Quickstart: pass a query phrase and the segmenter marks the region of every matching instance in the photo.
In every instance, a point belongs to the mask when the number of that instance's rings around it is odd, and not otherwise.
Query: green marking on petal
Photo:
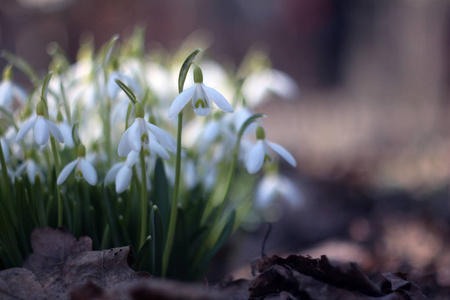
[[[265,153],[264,159],[264,163],[269,162],[271,162],[271,158],[270,155],[266,154]]]
[[[83,174],[81,170],[76,170],[75,177],[77,180],[81,180],[83,178]]]
[[[208,107],[207,106],[206,102],[202,99],[198,99],[195,103],[195,108],[199,108],[201,105],[201,109],[202,108]]]
[[[147,133],[144,133],[141,137],[141,142],[145,144],[148,144],[149,142],[149,137]]]

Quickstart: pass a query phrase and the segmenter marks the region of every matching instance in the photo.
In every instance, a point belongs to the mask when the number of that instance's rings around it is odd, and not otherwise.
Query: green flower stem
[[[111,99],[107,96],[106,103],[106,107],[105,128],[105,136],[106,150],[108,166],[111,166],[112,162],[112,155],[111,134]]]
[[[141,175],[141,179],[142,183],[141,188],[141,195],[140,204],[141,220],[140,237],[139,248],[143,246],[147,237],[147,215],[148,211],[147,190],[146,176],[145,161],[145,157],[144,148],[142,145],[140,153]]]
[[[55,185],[57,196],[57,201],[58,221],[57,223],[59,228],[63,225],[63,205],[60,190],[58,185],[57,184]],[[51,148],[53,156],[56,174],[56,179],[59,174],[60,172],[60,164],[59,159],[56,142],[54,138],[52,137],[50,138],[51,144]]]
[[[7,171],[6,161],[3,154],[3,150],[0,142],[0,161],[2,170],[2,174],[4,181],[4,188],[8,198],[6,199],[6,203],[13,203],[11,202],[12,200],[11,187],[9,181],[9,177]]]
[[[162,277],[166,276],[169,260],[175,232],[177,216],[178,206],[178,198],[180,178],[181,160],[181,152],[182,128],[183,114],[179,113],[178,117],[177,140],[176,166],[175,173],[175,182],[171,213],[170,218],[168,231],[166,243],[163,255],[162,270]]]

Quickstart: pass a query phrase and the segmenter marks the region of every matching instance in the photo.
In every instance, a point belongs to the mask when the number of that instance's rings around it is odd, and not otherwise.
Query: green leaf
[[[39,81],[39,78],[34,70],[26,61],[19,57],[5,50],[1,51],[0,56],[4,57],[7,60],[13,65],[20,70],[29,78],[32,83],[35,83]]]
[[[149,262],[148,258],[152,255],[151,250],[152,252],[152,240],[153,240],[151,236],[147,236],[147,237],[144,243],[137,253],[136,258],[133,264],[133,269],[138,270],[149,269],[149,268],[145,266]]]
[[[169,225],[170,213],[169,190],[169,187],[165,171],[164,164],[161,158],[158,158],[156,161],[154,173],[154,184],[153,195],[154,203],[158,208],[161,216],[163,228],[164,232],[167,233]]]
[[[45,105],[46,105],[47,112],[48,114],[47,96],[48,90],[48,86],[50,81],[53,74],[53,71],[49,71],[46,76],[44,80],[41,95],[41,99],[44,100]]]
[[[118,79],[115,79],[115,81],[119,86],[126,94],[133,103],[134,104],[138,103],[137,102],[136,97],[129,87],[124,83]]]
[[[160,212],[158,206],[154,205],[151,211],[150,218],[150,223],[153,240],[152,241],[152,274],[156,276],[160,276],[162,268],[162,261],[163,251],[165,243],[165,235],[163,227],[163,224]]]
[[[108,43],[105,49],[105,54],[103,64],[103,68],[106,69],[108,65],[113,49],[119,37],[117,34],[113,36]]]
[[[106,186],[104,186],[104,190],[105,204],[106,210],[108,217],[109,225],[111,230],[114,246],[117,247],[121,245],[121,241],[119,237],[120,235],[119,231],[119,227],[117,223],[117,220],[113,211],[113,209],[111,203],[111,194],[110,189]]]
[[[183,90],[185,80],[190,67],[196,57],[202,50],[199,48],[192,52],[186,59],[182,65],[182,66],[180,70],[178,81],[178,86],[179,92],[180,94]]]
[[[79,123],[78,119],[72,128],[72,136],[75,146],[78,146],[80,144],[80,140],[78,132]]]
[[[238,139],[240,139],[243,134],[245,130],[252,122],[256,121],[256,119],[263,117],[267,117],[265,116],[267,115],[259,113],[261,114],[255,114],[251,116],[244,122],[239,131],[238,135]]]

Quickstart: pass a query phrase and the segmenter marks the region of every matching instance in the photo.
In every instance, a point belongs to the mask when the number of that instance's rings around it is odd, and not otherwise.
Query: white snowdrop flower
[[[211,99],[221,110],[228,112],[234,112],[231,106],[225,98],[225,97],[218,92],[216,90],[206,86],[203,83],[203,77],[202,72],[200,68],[196,67],[194,70],[194,86],[185,90],[176,97],[169,109],[168,116],[172,118],[178,115],[190,100],[192,102],[192,106],[195,113],[200,116],[205,116],[209,114],[211,109]]]
[[[13,82],[12,81],[12,65],[7,65],[3,72],[3,79],[0,83],[0,106],[5,108],[12,113],[15,107],[14,99],[18,102],[16,105],[22,106],[26,101],[28,96],[25,90]]]
[[[259,72],[252,73],[245,81],[242,88],[242,92],[248,105],[255,107],[262,104],[267,100],[270,93],[274,94],[285,99],[291,99],[297,96],[300,90],[297,83],[287,74],[278,70],[270,69],[265,69]]]
[[[42,146],[46,145],[49,139],[51,133],[56,140],[61,143],[64,143],[64,138],[57,126],[52,122],[45,118],[44,113],[44,104],[41,100],[37,106],[36,111],[36,115],[32,117],[22,126],[17,134],[15,141],[17,142],[21,141],[30,130],[34,127],[34,136],[36,143]]]
[[[192,189],[198,184],[199,180],[198,172],[194,163],[192,160],[188,160],[185,164],[184,169],[184,182],[186,186],[188,189]]]
[[[70,126],[67,122],[63,121],[58,123],[58,127],[63,137],[65,146],[69,148],[73,148],[76,146],[75,145],[72,134],[72,130],[73,126]]]
[[[150,140],[149,133],[150,132],[155,136],[159,143],[163,146],[168,150],[172,152],[176,151],[176,143],[174,139],[170,134],[156,126],[150,123],[144,119],[144,111],[142,105],[139,103],[135,103],[135,112],[136,118],[133,124],[126,130],[121,139],[119,143],[118,150],[119,156],[123,157],[128,155],[131,151],[140,152],[143,145],[148,145]],[[150,153],[152,150],[150,147]]]
[[[25,172],[31,184],[35,185],[35,178],[37,174],[40,178],[44,178],[44,177],[41,171],[35,162],[31,159],[28,159],[25,161],[20,165],[18,167],[15,173],[15,176],[18,177]]]
[[[6,109],[11,112],[14,110],[14,100],[18,101],[18,105],[23,105],[26,101],[28,96],[25,90],[16,84],[9,80],[3,80],[0,84],[0,105]]]
[[[7,139],[1,136],[0,141],[4,157],[6,162],[8,162],[10,158],[9,145]]]
[[[280,175],[276,174],[269,174],[264,176],[257,186],[255,194],[256,202],[256,206],[263,208],[268,208],[275,201],[279,198],[287,201],[289,205],[293,208],[300,208],[304,202],[304,198],[302,193],[297,187],[290,179],[285,176]]]
[[[263,163],[272,160],[271,155],[269,148],[273,150],[286,160],[290,164],[294,167],[296,166],[296,162],[294,158],[286,149],[279,145],[275,143],[265,140],[265,134],[264,129],[259,125],[256,131],[257,142],[248,152],[245,159],[245,163],[247,170],[250,174],[254,174],[262,167]]]
[[[68,177],[71,172],[75,169],[75,178],[78,180],[84,179],[92,186],[96,185],[97,181],[97,174],[95,169],[90,162],[87,161],[85,157],[86,153],[86,149],[82,144],[78,148],[78,158],[65,166],[59,175],[57,179],[57,184],[59,185],[63,184]]]
[[[130,183],[132,178],[132,168],[136,163],[139,159],[139,152],[132,151],[128,154],[126,162],[116,163],[108,172],[105,177],[105,182],[108,183],[115,181],[116,191],[117,193],[121,193],[126,190]]]

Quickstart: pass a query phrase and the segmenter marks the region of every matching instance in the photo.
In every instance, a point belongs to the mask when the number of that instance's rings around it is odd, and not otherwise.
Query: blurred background
[[[438,255],[444,255],[450,265],[448,249],[448,185],[450,178],[450,110],[449,103],[450,45],[450,0],[268,0],[249,1],[235,0],[164,0],[0,0],[0,47],[21,56],[37,69],[46,69],[51,59],[46,50],[50,41],[58,42],[71,60],[75,61],[80,38],[86,32],[94,33],[96,45],[101,45],[115,34],[127,37],[137,23],[146,26],[146,41],[160,44],[169,51],[175,51],[190,34],[203,34],[212,41],[207,55],[221,61],[230,61],[238,65],[251,47],[260,47],[269,53],[272,66],[292,76],[301,88],[300,96],[284,102],[275,97],[257,110],[266,113],[267,138],[283,145],[295,155],[298,167],[295,171],[285,168],[301,190],[305,203],[303,210],[285,218],[284,222],[296,222],[294,226],[278,226],[280,233],[268,242],[268,249],[297,250],[331,238],[339,238],[369,245],[366,249],[343,248],[348,260],[356,260],[366,267],[375,267],[376,257],[388,258],[423,268],[432,264]],[[321,250],[323,254],[337,253],[340,246],[334,243],[332,250]],[[263,229],[252,247],[260,248]],[[295,234],[296,238],[291,247],[283,244]],[[16,78],[26,84],[26,80],[18,72]],[[255,256],[259,253],[255,250],[246,256]],[[418,248],[418,244],[430,246],[425,249]],[[0,69],[7,63],[0,60]]]

